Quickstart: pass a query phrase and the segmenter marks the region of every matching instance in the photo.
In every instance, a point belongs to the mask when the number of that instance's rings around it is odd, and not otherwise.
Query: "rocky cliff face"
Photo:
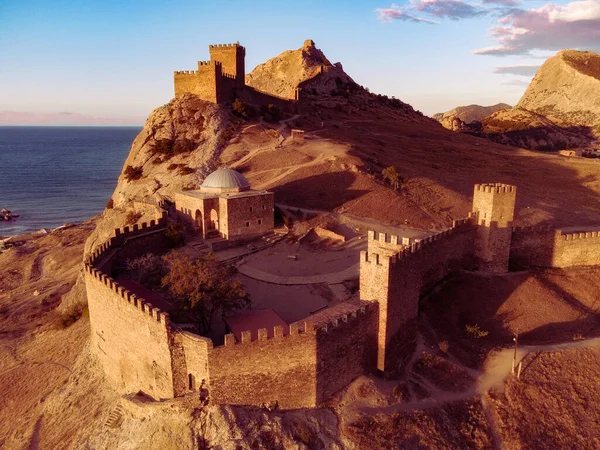
[[[520,101],[514,108],[502,109],[470,122],[462,117],[470,117],[460,111],[460,107],[443,114],[438,114],[434,116],[444,127],[454,131],[466,132],[490,139],[503,144],[537,150],[560,150],[568,148],[590,148],[596,140],[600,139],[600,55],[591,52],[571,50],[563,50],[547,60],[538,71]],[[501,107],[503,103],[489,108]]]
[[[174,192],[178,190],[196,188],[207,174],[214,169],[214,161],[228,141],[235,126],[229,113],[226,109],[204,101],[192,95],[186,95],[154,110],[148,118],[143,128],[134,141],[113,194],[95,230],[86,243],[86,252],[110,237],[114,229],[132,223],[132,215],[138,214],[137,220],[152,220],[157,214],[157,209],[151,205],[162,198],[171,199]]]
[[[600,55],[592,52],[569,50],[564,50],[547,60],[536,74],[517,106],[545,116],[558,125],[581,126],[596,127],[600,132]]]
[[[494,113],[501,110],[511,108],[511,106],[505,103],[499,103],[495,105],[487,106],[476,105],[460,106],[448,111],[444,113],[439,113],[432,116],[435,120],[440,122],[444,127],[451,129],[453,119],[457,117],[461,121],[467,124],[474,121],[480,121]]]
[[[331,67],[332,65],[325,56],[322,51],[316,48],[313,41],[307,39],[302,47],[296,50],[288,50],[258,66],[250,73],[246,75],[246,84],[258,90],[282,97],[294,99],[294,91],[301,83],[314,77],[321,72],[322,67]]]

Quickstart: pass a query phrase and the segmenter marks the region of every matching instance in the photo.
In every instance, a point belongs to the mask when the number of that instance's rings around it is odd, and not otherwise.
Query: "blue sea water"
[[[84,221],[101,212],[116,186],[116,182],[135,136],[139,133],[141,127],[0,127],[0,209],[6,208],[22,216],[12,221],[0,221],[0,236],[6,236],[59,226],[67,222],[74,223]]]

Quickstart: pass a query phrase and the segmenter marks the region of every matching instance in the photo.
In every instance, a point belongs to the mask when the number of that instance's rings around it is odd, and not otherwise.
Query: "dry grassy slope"
[[[434,114],[432,117],[436,120],[442,122],[443,119],[453,117],[457,117],[465,123],[469,123],[475,121],[479,121],[500,110],[511,108],[510,105],[503,103],[497,103],[499,104],[488,106],[483,106],[474,104],[466,106],[459,106],[443,113]]]
[[[250,141],[256,141],[263,131],[255,126],[251,135],[242,135],[236,143],[224,150],[221,161],[236,166],[257,186],[272,189],[276,194],[276,202],[309,208],[335,210],[388,222],[406,223],[425,228],[449,226],[451,219],[465,216],[470,209],[473,185],[480,182],[496,181],[518,185],[516,223],[525,224],[551,222],[558,225],[597,224],[600,220],[598,195],[600,183],[596,162],[589,160],[570,160],[553,155],[514,149],[471,136],[449,132],[431,120],[409,120],[403,112],[377,106],[342,112],[335,106],[315,108],[289,124],[307,130],[308,138],[302,143],[285,142],[280,146],[254,147]],[[381,169],[393,164],[409,181],[400,192],[394,192],[379,181]],[[243,158],[240,164],[235,165],[236,158]],[[285,136],[290,130],[283,130]]]
[[[600,91],[600,55],[595,53],[572,50],[563,50],[547,60],[536,74],[517,106],[546,116],[558,124],[593,126],[600,126],[600,101],[598,100]]]
[[[574,349],[558,352],[535,352],[528,355],[523,363],[524,369],[520,380],[509,378],[505,394],[490,393],[488,402],[494,411],[493,416],[505,448],[543,449],[600,449],[600,396],[598,388],[600,381],[600,346],[587,349]]]

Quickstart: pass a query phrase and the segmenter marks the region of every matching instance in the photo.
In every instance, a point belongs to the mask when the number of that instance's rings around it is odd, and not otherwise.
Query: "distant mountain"
[[[488,106],[483,106],[474,104],[466,106],[459,106],[444,113],[433,114],[432,118],[440,122],[442,122],[445,118],[446,122],[450,117],[457,117],[463,122],[467,124],[474,121],[479,121],[492,114],[500,110],[511,108],[510,105],[503,103],[497,103],[499,104]]]
[[[559,125],[578,126],[589,126],[600,130],[600,55],[587,51],[563,50],[546,61],[538,71],[520,100],[517,106],[543,115]]]
[[[567,148],[584,148],[593,146],[600,137],[600,55],[588,51],[562,50],[545,62],[540,68],[517,105],[513,108],[501,109],[491,114],[469,122],[472,117],[460,116],[460,107],[435,117],[443,126],[451,130],[474,134],[504,144],[536,150],[559,150]]]
[[[144,119],[140,117],[132,117],[128,118],[118,117],[99,117],[69,112],[47,113],[22,112],[12,111],[0,111],[0,126],[140,126],[144,123]]]

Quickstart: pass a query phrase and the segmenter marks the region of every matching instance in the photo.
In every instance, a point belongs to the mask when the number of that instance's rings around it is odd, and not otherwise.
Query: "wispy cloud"
[[[600,0],[584,0],[571,2],[564,5],[557,5],[549,3],[538,8],[526,10],[517,8],[508,9],[490,29],[490,36],[497,44],[493,46],[474,50],[474,54],[499,56],[514,55],[527,55],[533,50],[549,50],[554,51],[567,48],[583,48],[591,50],[600,50]]]
[[[430,20],[424,18],[416,17],[410,14],[407,14],[405,10],[394,4],[393,4],[388,8],[377,8],[376,11],[378,14],[378,20],[383,23],[388,23],[394,20],[406,21],[413,22],[419,22],[431,24],[436,24],[436,21]]]
[[[383,23],[388,23],[395,20],[418,22],[434,24],[439,23],[436,19],[442,19],[459,20],[476,17],[488,14],[489,10],[475,3],[470,3],[460,0],[410,0],[409,4],[403,7],[393,4],[388,8],[377,8],[378,20]],[[422,14],[434,18],[430,19],[421,17]],[[501,2],[506,1],[511,2],[514,0],[498,0]]]
[[[525,76],[530,77],[536,74],[540,67],[539,65],[517,65],[515,66],[507,66],[495,67],[493,70],[494,73],[501,74],[509,74],[514,75]]]
[[[525,87],[529,86],[529,82],[515,79],[516,80],[511,80],[506,82],[500,83],[503,85],[512,86]]]

